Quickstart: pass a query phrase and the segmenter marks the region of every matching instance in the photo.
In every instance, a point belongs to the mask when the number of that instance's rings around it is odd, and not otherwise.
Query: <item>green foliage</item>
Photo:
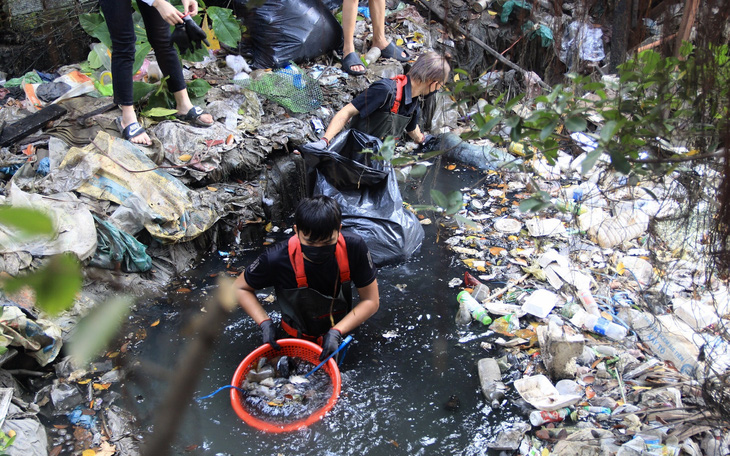
[[[72,254],[63,254],[50,257],[44,267],[24,275],[8,279],[3,282],[3,288],[11,293],[19,290],[27,285],[35,291],[36,305],[50,315],[55,315],[72,306],[77,294],[81,290],[82,279],[78,260]]]
[[[8,456],[5,452],[14,442],[17,436],[14,431],[10,431],[6,434],[4,431],[0,430],[0,449],[3,453],[0,456]],[[7,434],[13,434],[11,436]]]
[[[233,11],[228,8],[223,8],[211,6],[206,9],[208,15],[212,21],[212,28],[215,32],[216,36],[220,42],[235,48],[241,39],[241,27],[238,21],[233,15]]]
[[[36,305],[45,312],[54,315],[68,308],[72,305],[77,294],[81,288],[82,282],[78,260],[72,254],[51,256],[42,268],[21,276],[4,279],[0,284],[2,288],[11,293],[28,286],[34,290],[36,298]],[[40,236],[47,237],[53,236],[55,232],[51,219],[45,214],[39,211],[27,208],[0,206],[0,224],[13,228],[18,238],[22,239]]]
[[[90,362],[103,351],[113,339],[122,323],[130,312],[134,300],[128,296],[117,296],[94,308],[78,325],[69,343],[69,353],[78,365],[85,365]]]

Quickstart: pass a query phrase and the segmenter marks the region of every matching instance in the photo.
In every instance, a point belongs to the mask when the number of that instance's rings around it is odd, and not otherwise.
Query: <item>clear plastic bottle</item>
[[[464,303],[467,307],[472,316],[473,319],[485,325],[491,324],[492,320],[484,307],[475,300],[470,293],[463,289],[457,296],[457,300],[460,304]]]
[[[553,411],[544,411],[536,410],[530,413],[529,417],[530,421],[533,426],[539,426],[547,423],[563,421],[570,415],[571,411],[568,407],[560,409]]]
[[[628,332],[626,328],[610,321],[602,317],[590,314],[580,309],[571,319],[571,322],[576,326],[584,328],[590,331],[610,338],[617,341],[623,340],[626,336]]]
[[[587,312],[594,315],[599,316],[601,315],[597,303],[594,298],[590,291],[586,289],[587,290],[579,290],[578,296],[584,307]]]

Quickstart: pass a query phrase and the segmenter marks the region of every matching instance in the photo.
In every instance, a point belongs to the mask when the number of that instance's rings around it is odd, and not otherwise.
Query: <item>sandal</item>
[[[355,71],[351,69],[354,66],[360,65],[364,67],[364,64],[356,52],[351,52],[344,57],[341,61],[342,66],[342,70],[351,75],[356,76],[362,75],[366,74],[366,71]]]
[[[393,58],[400,62],[407,62],[411,60],[409,53],[400,47],[396,45],[392,40],[386,48],[381,50],[381,57],[388,58]],[[402,55],[405,54],[405,57]]]
[[[125,127],[122,127],[122,117],[120,116],[115,119],[115,123],[119,131],[122,135],[123,139],[130,141],[133,138],[145,133],[145,129],[140,126],[138,122],[134,122]],[[148,145],[143,143],[136,143],[142,145]]]
[[[188,123],[195,126],[205,127],[209,127],[213,125],[214,121],[207,123],[202,120],[201,116],[208,113],[199,107],[194,105],[186,114],[177,114],[176,117],[177,119]]]

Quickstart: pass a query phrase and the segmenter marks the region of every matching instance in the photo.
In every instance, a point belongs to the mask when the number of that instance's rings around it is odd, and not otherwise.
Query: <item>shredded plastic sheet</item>
[[[64,160],[59,166],[59,171],[68,173],[64,177],[69,188],[97,199],[115,202],[128,211],[127,215],[135,219],[154,237],[164,243],[184,242],[194,239],[212,226],[218,219],[220,215],[209,201],[203,201],[198,193],[190,191],[183,183],[158,167],[132,143],[100,132],[92,143],[82,149],[75,147],[70,149]]]
[[[42,319],[34,320],[29,319],[18,306],[8,305],[2,307],[2,315],[0,315],[0,346],[15,346],[24,348],[27,355],[33,357],[41,366],[45,366],[57,357],[63,344],[61,328],[50,321]]]
[[[23,192],[12,180],[7,198],[0,198],[0,204],[8,204],[13,207],[20,207],[36,209],[46,214],[51,218],[57,234],[51,238],[39,237],[27,238],[18,238],[14,228],[0,225],[0,254],[15,254],[22,252],[38,257],[70,252],[75,254],[80,260],[84,260],[92,256],[96,248],[96,231],[91,213],[83,202],[79,201],[73,193],[59,193],[47,196]]]
[[[603,33],[601,28],[588,23],[572,22],[566,29],[561,44],[561,49],[559,55],[559,59],[569,67],[572,65],[574,56],[577,56],[580,60],[598,62],[604,59],[605,55],[602,38]]]

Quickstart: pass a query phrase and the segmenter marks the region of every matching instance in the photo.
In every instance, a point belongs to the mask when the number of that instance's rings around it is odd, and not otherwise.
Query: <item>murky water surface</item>
[[[176,444],[175,454],[288,455],[488,455],[486,444],[498,430],[520,417],[510,402],[518,397],[511,389],[501,410],[492,411],[481,394],[476,364],[479,358],[497,355],[481,347],[480,342],[495,337],[485,335],[487,328],[475,322],[464,331],[454,325],[458,288],[449,288],[448,281],[463,276],[465,268],[443,244],[436,245],[436,226],[426,226],[426,236],[421,250],[408,263],[380,268],[378,277],[381,299],[381,310],[355,332],[355,339],[342,366],[342,394],[335,407],[324,419],[304,430],[283,434],[268,434],[249,427],[238,418],[231,407],[228,390],[190,406]],[[261,248],[255,246],[229,259],[211,254],[181,286],[192,288],[190,293],[175,294],[143,311],[151,322],[161,317],[160,325],[147,329],[147,337],[136,349],[140,358],[172,368],[188,342],[181,327],[191,313],[198,312],[207,296],[213,291],[216,279],[209,276],[227,270],[241,270],[257,256]],[[243,311],[238,309],[229,319],[198,385],[196,397],[202,397],[229,383],[238,364],[261,343],[261,330]],[[137,398],[137,413],[143,422],[150,423],[154,408],[165,392],[165,383],[148,380],[142,385],[126,385]],[[442,171],[436,186],[444,192],[471,185],[481,176],[474,174]],[[278,319],[277,306],[270,304],[265,308]]]

